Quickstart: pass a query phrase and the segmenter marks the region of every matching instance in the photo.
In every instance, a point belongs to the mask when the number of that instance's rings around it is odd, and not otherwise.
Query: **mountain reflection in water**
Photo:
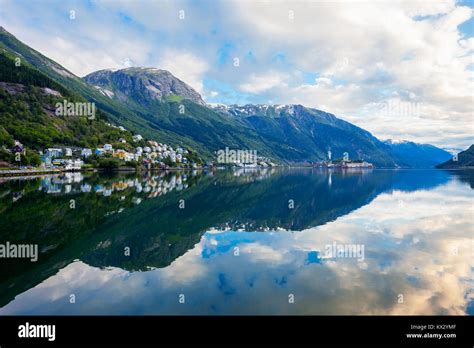
[[[0,185],[0,243],[39,244],[39,261],[0,260],[0,314],[473,314],[471,256],[473,229],[473,171],[391,170],[329,172],[303,169],[287,170],[271,170],[164,173],[141,176],[136,174],[94,175],[71,174],[23,180],[4,180]],[[364,245],[364,259],[332,257],[324,255],[327,245]],[[71,293],[75,295],[76,303],[69,303]],[[182,293],[186,303],[177,301]]]

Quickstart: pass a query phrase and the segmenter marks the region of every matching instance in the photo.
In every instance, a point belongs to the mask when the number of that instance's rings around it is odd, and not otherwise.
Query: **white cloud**
[[[425,1],[415,3],[382,1],[370,3],[352,2],[329,3],[315,2],[279,2],[270,4],[266,2],[239,2],[236,13],[245,24],[241,26],[251,29],[256,56],[283,50],[293,71],[306,71],[319,73],[320,78],[314,84],[302,83],[292,84],[287,88],[271,91],[271,95],[265,97],[282,102],[294,102],[316,107],[323,107],[330,112],[338,113],[377,135],[407,136],[420,142],[430,140],[441,146],[460,144],[464,147],[472,143],[474,121],[472,109],[473,78],[467,68],[472,62],[472,39],[463,40],[457,26],[472,17],[472,9],[456,5],[454,1],[439,2]],[[383,103],[393,97],[386,93],[398,93],[401,103],[410,101],[409,96],[416,95],[418,102],[424,104],[419,118],[405,118],[406,124],[400,125],[398,115],[386,115],[380,118],[368,113],[370,105]],[[290,9],[296,18],[290,22],[286,15]],[[295,73],[289,80],[294,83],[297,79]],[[327,78],[341,83],[328,84]],[[432,16],[419,21],[417,16]]]
[[[169,71],[174,75],[188,84],[201,93],[203,92],[203,78],[205,73],[208,69],[208,65],[205,61],[194,55],[186,52],[181,52],[172,50],[174,51],[167,51],[158,65],[161,68]]]
[[[258,93],[266,91],[276,87],[282,88],[283,87],[287,87],[287,83],[284,82],[285,76],[274,71],[271,71],[260,75],[256,74],[252,74],[248,80],[244,83],[239,86],[240,90],[244,92],[253,93]]]

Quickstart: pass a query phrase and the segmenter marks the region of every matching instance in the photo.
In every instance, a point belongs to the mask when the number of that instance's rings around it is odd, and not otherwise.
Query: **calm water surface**
[[[329,172],[314,170],[284,170],[231,171],[148,174],[85,175],[73,174],[16,180],[0,179],[0,243],[39,244],[39,261],[0,259],[0,314],[335,314],[474,314],[473,270],[474,202],[474,171],[392,170]],[[358,247],[358,254],[327,254],[335,246]]]

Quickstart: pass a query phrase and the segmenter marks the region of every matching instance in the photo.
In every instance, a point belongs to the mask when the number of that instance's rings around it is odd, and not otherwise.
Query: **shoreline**
[[[36,176],[50,174],[77,173],[118,173],[122,172],[129,173],[135,172],[136,173],[140,173],[160,171],[184,171],[199,170],[210,169],[202,167],[194,168],[157,168],[141,170],[130,167],[124,167],[122,168],[118,168],[113,170],[109,170],[100,168],[93,168],[77,170],[53,169],[32,169],[22,170],[16,169],[0,170],[0,177],[13,177]]]
[[[218,169],[216,168],[207,168],[203,167],[191,168],[155,168],[142,170],[129,167],[125,167],[111,170],[96,168],[77,170],[46,169],[42,170],[41,169],[21,170],[16,169],[12,170],[0,170],[0,177],[6,178],[11,177],[28,177],[52,174],[75,173],[79,172],[82,173],[121,173],[119,172],[128,173],[133,173],[160,172],[164,171],[171,172],[176,171],[209,170]],[[326,168],[306,166],[278,166],[278,168],[311,169],[331,171],[344,170],[371,170],[375,169],[382,170],[414,170],[421,169],[425,170],[429,169],[438,170],[472,170],[474,167],[441,168]],[[234,169],[248,169],[246,168],[237,168]],[[258,167],[262,169],[266,167]],[[254,170],[258,168],[250,168]]]

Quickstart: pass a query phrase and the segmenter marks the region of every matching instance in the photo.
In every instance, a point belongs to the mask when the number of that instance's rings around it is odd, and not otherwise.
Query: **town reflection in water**
[[[78,173],[32,178],[0,179],[0,243],[37,244],[40,252],[38,260],[0,259],[0,314],[414,314],[474,314],[472,264],[474,176],[472,171],[390,170],[331,171],[304,169],[235,170],[134,174],[84,174]],[[357,246],[359,253],[354,255],[327,253],[339,246]],[[76,303],[70,303],[71,293]]]

